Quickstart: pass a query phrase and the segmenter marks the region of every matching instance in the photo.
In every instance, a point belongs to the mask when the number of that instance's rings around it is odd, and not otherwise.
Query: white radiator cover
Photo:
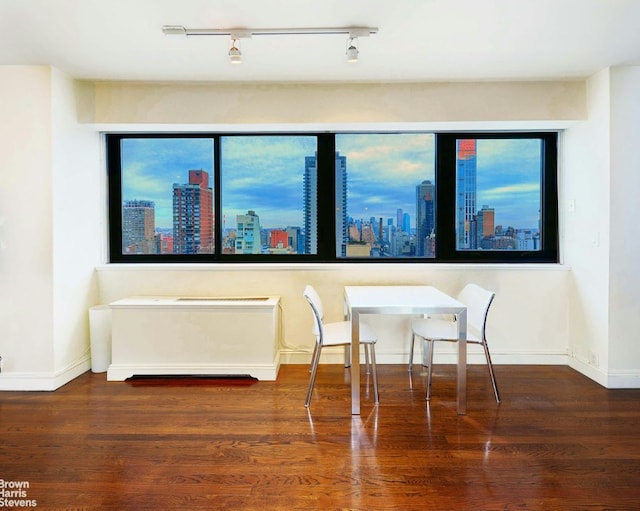
[[[139,296],[122,299],[110,304],[112,311],[112,360],[107,372],[107,379],[111,381],[122,381],[134,375],[186,374],[209,375],[249,375],[262,380],[276,380],[280,362],[280,296],[258,297],[193,297]]]

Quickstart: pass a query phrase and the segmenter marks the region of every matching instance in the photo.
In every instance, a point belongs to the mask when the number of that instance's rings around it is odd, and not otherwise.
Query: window
[[[192,137],[155,137],[122,137],[117,144],[110,143],[110,164],[120,168],[119,172],[110,171],[110,195],[122,197],[118,202],[110,201],[111,247],[111,261],[121,256],[137,256],[214,254],[213,193],[211,184],[214,173],[214,144],[212,138]],[[121,225],[121,236],[114,232],[115,225]],[[119,246],[117,257],[112,251]],[[119,183],[118,190],[113,189]]]
[[[311,196],[316,197],[315,156],[317,149],[317,138],[313,136],[226,136],[220,137],[220,163],[222,218],[222,252],[229,255],[252,254],[278,255],[317,254],[314,234],[317,223],[316,211],[311,201]]]
[[[438,136],[438,210],[438,258],[443,261],[516,262],[557,262],[558,245],[557,196],[557,133],[463,134],[442,134]]]
[[[225,134],[112,134],[106,136],[109,183],[110,262],[217,262],[280,261],[320,262],[359,261],[490,262],[557,262],[557,133],[428,133]]]
[[[435,257],[435,135],[430,133],[405,133],[401,134],[336,134],[336,209],[342,216],[336,218],[336,256],[350,258],[386,258]]]

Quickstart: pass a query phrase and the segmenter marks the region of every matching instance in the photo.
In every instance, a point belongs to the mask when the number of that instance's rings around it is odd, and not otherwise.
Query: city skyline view
[[[300,199],[305,156],[314,156],[316,148],[316,136],[291,135],[221,137],[222,207],[226,228],[235,228],[235,216],[253,209],[259,217],[263,228],[279,228],[302,225],[302,204]],[[415,187],[425,179],[434,182],[435,136],[430,133],[404,133],[400,134],[340,134],[336,136],[336,151],[347,158],[348,216],[358,220],[395,218],[398,208],[411,215],[411,228],[415,228]],[[213,186],[213,138],[131,138],[122,140],[122,200],[149,200],[155,203],[156,229],[172,229],[172,185],[187,183],[188,170],[201,169],[210,175],[209,187]],[[495,225],[537,229],[540,204],[540,142],[536,140],[477,139],[477,208],[487,205],[495,210]]]
[[[298,135],[294,136],[262,136],[221,137],[222,213],[226,228],[236,228],[236,215],[243,215],[250,211],[255,211],[260,218],[261,228],[280,228],[303,225],[303,203],[302,198],[305,157],[314,155],[317,149],[317,138],[313,136]]]
[[[135,200],[147,200],[155,203],[155,219],[156,229],[173,229],[173,183],[181,184],[188,183],[188,170],[203,170],[207,172],[211,181],[213,175],[214,163],[213,138],[137,138],[124,138],[121,143],[122,187],[122,201]]]
[[[347,215],[355,220],[363,220],[368,221],[370,217],[382,218],[385,224],[388,218],[396,219],[398,208],[411,215],[411,227],[415,229],[415,188],[424,180],[435,181],[435,136],[431,133],[408,133],[406,134],[340,134],[336,136],[336,151],[347,159]]]

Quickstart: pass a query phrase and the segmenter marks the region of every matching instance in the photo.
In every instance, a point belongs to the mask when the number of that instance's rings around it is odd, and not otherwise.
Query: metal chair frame
[[[471,344],[478,344],[483,346],[486,361],[496,401],[500,404],[500,397],[486,336],[486,326],[489,310],[495,297],[495,293],[487,290],[475,284],[467,284],[456,298],[467,306],[467,336],[466,343]],[[412,332],[409,356],[409,372],[413,367],[413,353],[416,336],[423,339],[423,362],[428,365],[426,399],[430,401],[431,393],[434,344],[438,341],[455,342],[459,340],[453,336],[445,337],[434,335],[435,330],[445,331],[449,326],[451,331],[457,330],[455,326],[455,318],[451,320],[428,318],[412,320]]]

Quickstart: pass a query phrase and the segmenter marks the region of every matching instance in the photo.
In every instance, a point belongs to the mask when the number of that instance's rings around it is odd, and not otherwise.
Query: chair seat
[[[343,321],[341,322],[323,323],[323,338],[322,342],[323,346],[334,346],[338,345],[351,344],[351,321]],[[360,325],[360,343],[375,343],[377,339],[375,334],[369,326],[361,322]]]
[[[429,318],[420,318],[412,321],[412,330],[414,334],[425,339],[429,340],[450,341],[454,342],[458,340],[457,323],[453,321],[448,321],[443,319]],[[481,338],[472,328],[468,327],[466,338],[468,342],[481,343]]]

